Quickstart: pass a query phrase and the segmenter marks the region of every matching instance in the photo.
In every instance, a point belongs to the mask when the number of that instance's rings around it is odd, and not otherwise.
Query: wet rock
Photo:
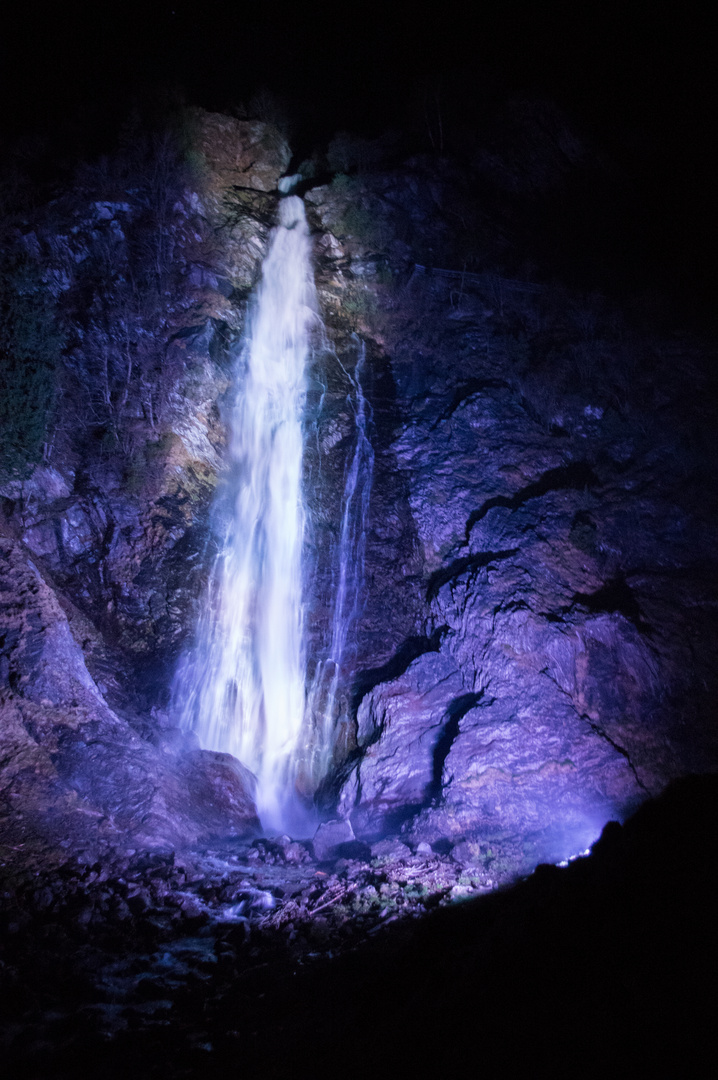
[[[265,192],[276,191],[279,177],[285,172],[291,157],[290,148],[277,129],[270,124],[259,121],[242,121],[226,115],[195,109],[190,114],[195,126],[195,138],[199,150],[204,154],[208,168],[208,183],[223,193],[234,187]]]
[[[371,854],[373,858],[388,860],[397,860],[411,856],[411,850],[407,845],[397,838],[387,838],[371,845]]]
[[[580,849],[609,817],[623,815],[689,765],[695,756],[678,736],[664,688],[693,685],[692,701],[702,696],[693,677],[698,666],[707,673],[706,659],[689,658],[681,640],[685,632],[697,644],[696,617],[709,637],[715,633],[697,612],[694,558],[678,527],[684,500],[700,518],[698,504],[644,459],[629,466],[644,478],[627,484],[618,431],[595,419],[593,405],[572,406],[562,440],[530,419],[524,401],[481,345],[491,333],[486,314],[469,306],[473,359],[447,321],[429,352],[396,339],[393,367],[400,401],[410,396],[415,408],[391,446],[401,467],[422,553],[428,627],[442,632],[438,649],[357,695],[358,760],[344,781],[338,804],[360,834],[406,818],[405,835],[413,842],[451,842],[501,824],[529,832],[559,830]],[[433,714],[413,674],[422,665],[433,666],[450,681],[435,681]],[[712,762],[707,713],[694,723],[692,734]]]
[[[192,113],[197,145],[208,165],[198,196],[206,216],[218,230],[222,230],[221,256],[217,267],[232,293],[233,288],[248,289],[254,282],[257,263],[263,253],[269,225],[272,221],[275,203],[271,195],[276,192],[279,178],[285,171],[291,157],[291,152],[286,141],[273,125],[257,121],[243,121],[195,108]],[[236,318],[229,303],[225,300],[226,318]]]
[[[292,842],[284,848],[284,855],[287,863],[294,864],[306,863],[310,858],[309,854],[305,846],[297,842]]]
[[[112,918],[121,922],[130,919],[132,914],[130,908],[124,899],[120,895],[116,895],[111,898],[109,908],[109,912]]]
[[[195,919],[201,917],[205,914],[206,909],[203,903],[196,897],[190,895],[183,898],[180,905],[180,909],[183,915],[190,919]]]
[[[349,777],[344,789],[345,806],[351,806],[351,820],[359,832],[381,829],[392,814],[407,808],[416,808],[431,798],[436,780],[441,771],[442,735],[450,716],[450,704],[461,695],[464,688],[463,676],[450,656],[428,652],[413,662],[404,675],[393,682],[379,685],[363,699],[358,713],[358,741],[366,750],[356,769],[356,777]],[[349,792],[360,792],[353,806],[348,798]]]
[[[7,537],[0,536],[0,614],[4,630],[0,652],[0,685],[34,702],[54,706],[72,704],[76,706],[79,700],[98,708],[103,704],[100,693],[87,668],[82,650],[73,636],[68,620],[51,585],[47,582],[23,545]]]
[[[371,850],[370,845],[360,840],[354,840],[345,842],[337,846],[334,850],[334,856],[340,858],[336,865],[338,870],[346,869],[350,871],[354,870],[358,864],[365,863],[371,859]]]
[[[133,916],[141,915],[152,906],[152,902],[151,897],[148,891],[142,890],[129,897],[127,904]]]
[[[473,888],[469,885],[458,884],[451,888],[450,895],[452,900],[461,900],[470,897],[474,892]]]
[[[208,569],[200,557],[208,541],[206,515],[221,464],[226,433],[218,405],[229,384],[228,350],[243,325],[247,292],[256,279],[274,213],[277,182],[291,156],[284,138],[269,124],[241,121],[196,109],[186,113],[187,130],[203,163],[200,191],[178,190],[167,211],[173,263],[161,270],[183,284],[165,293],[161,326],[140,316],[133,332],[146,343],[141,362],[137,355],[117,408],[111,405],[95,417],[57,419],[64,438],[54,445],[53,467],[37,466],[26,480],[0,483],[4,521],[50,569],[57,583],[105,635],[110,662],[102,675],[89,663],[95,681],[124,683],[132,696],[156,699],[158,683],[163,689],[181,643],[195,619],[197,601]],[[72,212],[72,222],[37,223],[37,254],[42,249],[50,278],[60,275],[73,312],[75,348],[70,379],[80,378],[68,395],[94,393],[82,380],[92,381],[96,348],[113,349],[111,329],[101,333],[101,345],[86,321],[95,280],[85,281],[82,271],[105,243],[116,261],[133,260],[126,240],[146,211],[132,191],[121,202],[98,198]],[[105,282],[108,318],[122,307],[122,284]],[[104,435],[107,452],[95,457],[90,449]],[[123,433],[110,440],[110,429]]]
[[[355,841],[355,836],[351,824],[348,820],[337,820],[323,823],[317,829],[312,841],[315,857],[321,862],[332,857],[342,845]]]
[[[235,758],[230,755],[208,751],[198,750],[182,756],[179,764],[180,784],[185,783],[186,813],[200,824],[204,835],[235,836],[250,836],[260,829],[254,798],[256,780],[252,773]],[[181,788],[176,794],[181,797]]]
[[[88,670],[83,653],[55,591],[19,542],[0,536],[0,604],[5,628],[0,666],[5,692],[0,704],[0,729],[4,751],[0,764],[0,792],[12,790],[16,798],[15,812],[44,818],[46,831],[65,826],[64,813],[83,834],[110,824],[149,842],[187,843],[217,835],[252,836],[259,828],[254,801],[254,778],[236,759],[200,750],[169,754],[139,737],[129,723],[109,708]],[[82,857],[89,867],[98,861],[97,851],[87,851]]]
[[[375,603],[390,627],[407,580],[418,602],[411,634],[442,635],[437,663],[457,672],[457,687],[438,702],[439,720],[423,712],[401,642],[381,665],[369,654],[355,684],[357,758],[339,792],[339,811],[350,817],[358,836],[408,818],[404,835],[412,841],[451,842],[503,824],[539,832],[589,837],[611,815],[622,815],[700,758],[711,769],[718,760],[710,715],[716,682],[703,641],[715,641],[715,619],[709,616],[716,579],[714,522],[702,504],[699,455],[692,458],[695,482],[683,483],[671,463],[692,410],[681,407],[680,379],[662,368],[666,422],[661,432],[640,401],[632,397],[631,416],[605,404],[600,377],[558,384],[520,374],[505,334],[508,308],[528,339],[527,365],[546,353],[529,325],[552,291],[526,282],[460,276],[415,267],[401,299],[367,283],[381,310],[376,326],[389,362],[396,403],[391,434],[383,444],[386,403],[377,399],[377,477],[366,560],[370,581],[365,627]],[[343,258],[367,270],[372,248],[341,229],[348,202],[355,198],[381,218],[383,198],[403,185],[420,230],[431,221],[423,185],[439,190],[446,177],[424,175],[417,167],[409,194],[407,176],[375,176],[347,186],[315,189],[309,197],[326,231],[320,245],[328,281],[339,282]],[[396,548],[392,565],[382,563],[387,537],[400,533],[408,505],[412,543]],[[688,693],[691,734],[682,739],[674,705]],[[702,431],[712,430],[713,401],[701,416]],[[555,355],[577,355],[564,335]],[[561,325],[571,305],[556,297]],[[685,339],[675,350],[687,358],[692,348]],[[391,460],[393,481],[380,471]],[[714,688],[705,697],[699,681]]]

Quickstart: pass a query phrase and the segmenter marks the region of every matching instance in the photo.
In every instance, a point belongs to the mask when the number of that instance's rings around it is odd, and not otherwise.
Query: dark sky
[[[709,15],[696,3],[535,2],[531,3],[434,0],[425,14],[402,0],[338,0],[334,3],[269,3],[265,0],[144,0],[56,0],[51,4],[14,0],[15,25],[0,28],[0,134],[10,138],[44,130],[88,155],[110,140],[135,99],[160,84],[181,89],[187,101],[226,110],[266,86],[285,101],[295,147],[301,156],[340,128],[375,134],[392,125],[401,130],[421,123],[422,97],[439,92],[446,124],[471,129],[497,101],[520,94],[554,99],[582,135],[629,174],[659,228],[665,230],[679,262],[714,266],[716,250],[713,161],[716,124],[716,40]]]
[[[15,1],[16,26],[3,28],[0,37],[5,123],[16,129],[52,121],[78,105],[120,108],[148,83],[167,82],[183,86],[190,97],[215,108],[239,101],[263,84],[286,96],[298,112],[309,112],[318,127],[376,125],[398,118],[421,84],[442,82],[470,107],[491,85],[499,90],[548,94],[589,121],[625,129],[633,125],[670,130],[700,122],[707,114],[710,87],[715,85],[715,38],[708,18],[693,4],[572,3],[458,2],[447,0],[432,4],[426,16],[409,3],[338,0],[333,4],[224,0],[115,0],[43,3]]]

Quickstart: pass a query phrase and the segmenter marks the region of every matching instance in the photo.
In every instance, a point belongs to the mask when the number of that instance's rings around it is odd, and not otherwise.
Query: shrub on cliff
[[[0,443],[0,476],[20,478],[26,474],[30,466],[41,459],[48,421],[54,401],[56,383],[55,372],[65,338],[54,316],[52,297],[44,286],[36,269],[23,253],[11,250],[0,261],[0,429],[2,436]]]

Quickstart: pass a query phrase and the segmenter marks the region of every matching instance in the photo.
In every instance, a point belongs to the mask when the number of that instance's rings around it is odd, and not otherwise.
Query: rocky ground
[[[67,854],[24,842],[2,845],[3,978],[6,1052],[33,1061],[81,1038],[115,1041],[140,1030],[146,1034],[173,1026],[177,1001],[201,988],[216,998],[245,979],[253,986],[269,974],[301,969],[356,949],[393,924],[408,924],[437,909],[496,890],[516,877],[511,844],[487,846],[482,858],[464,862],[467,852],[435,853],[427,843],[413,850],[397,837],[370,846],[354,840],[334,842],[347,832],[342,822],[321,826],[314,841],[294,842],[287,836],[251,842],[229,841],[195,850],[140,850],[112,847],[96,836],[94,846]],[[199,1030],[188,1034],[191,1046],[213,1038]]]
[[[282,837],[178,851],[89,847],[68,857],[59,850],[49,868],[46,853],[4,843],[2,909],[2,1035],[4,1060],[24,1076],[62,1078],[75,1075],[198,1076],[309,1076],[338,1063],[347,1076],[366,1075],[367,1069],[410,1066],[419,1076],[440,1068],[480,1067],[492,1076],[518,1066],[593,1073],[608,1067],[637,1067],[662,1056],[663,1067],[709,1069],[703,1041],[709,1029],[718,954],[714,920],[716,779],[682,781],[624,825],[610,825],[589,856],[560,868],[545,865],[509,888],[498,847],[477,867],[423,847],[413,851],[397,839],[370,848],[351,840],[330,847],[338,826],[319,831],[316,858],[311,844]]]

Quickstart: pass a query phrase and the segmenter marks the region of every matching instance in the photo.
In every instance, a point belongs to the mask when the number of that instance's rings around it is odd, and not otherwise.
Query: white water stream
[[[302,199],[291,195],[279,203],[279,224],[273,232],[236,377],[237,395],[232,415],[229,482],[234,502],[223,542],[214,567],[194,649],[179,664],[173,696],[184,727],[195,731],[203,748],[232,753],[257,775],[257,806],[265,830],[296,828],[302,812],[294,784],[305,703],[305,662],[303,642],[302,552],[305,516],[301,487],[303,448],[302,426],[310,325],[318,320],[310,256],[310,241]]]
[[[343,369],[352,386],[347,397],[347,408],[354,413],[355,441],[353,453],[346,461],[339,540],[333,561],[335,568],[331,637],[327,654],[318,661],[308,696],[308,712],[314,719],[318,735],[313,754],[315,782],[324,776],[331,762],[338,708],[337,694],[347,661],[351,660],[351,634],[361,613],[366,541],[366,522],[373,475],[374,453],[368,433],[371,410],[364,396],[361,380],[366,357],[364,344],[358,342],[358,354],[353,376]]]
[[[257,776],[257,807],[265,830],[304,835],[316,821],[306,799],[322,780],[331,762],[338,708],[337,691],[349,652],[349,637],[360,611],[364,564],[365,528],[374,457],[367,430],[370,414],[360,383],[365,354],[360,342],[353,376],[342,368],[350,384],[347,407],[354,414],[355,442],[346,464],[338,541],[330,557],[334,566],[331,635],[323,659],[318,660],[309,692],[305,694],[306,672],[302,554],[305,526],[302,474],[306,371],[312,327],[318,332],[326,352],[311,267],[309,234],[302,200],[292,195],[280,201],[278,227],[273,231],[242,352],[235,371],[236,398],[232,412],[229,472],[222,490],[230,504],[193,648],[180,661],[173,686],[174,709],[183,728],[195,731],[203,748],[231,753]]]

